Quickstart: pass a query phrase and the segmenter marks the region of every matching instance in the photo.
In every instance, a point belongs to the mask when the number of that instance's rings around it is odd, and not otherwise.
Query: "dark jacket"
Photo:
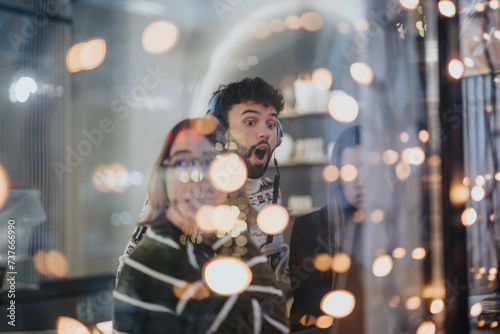
[[[292,332],[314,328],[316,319],[325,314],[320,307],[323,297],[332,290],[333,275],[331,271],[321,272],[314,267],[314,259],[318,254],[329,253],[328,240],[327,209],[324,207],[319,210],[297,218],[293,225],[290,246],[290,260],[289,264],[291,285],[294,301],[291,308],[290,320],[292,327]],[[355,307],[352,313],[343,319],[334,319],[334,326],[337,326],[336,333],[342,334],[347,333],[360,334],[364,333],[363,324],[363,300],[362,267],[360,259],[361,250],[360,245],[361,238],[360,226],[356,226],[354,240],[354,254],[351,254],[351,267],[348,272],[341,275],[347,275],[346,280],[347,284],[342,288],[351,292],[355,298]],[[318,330],[317,333],[334,333],[330,330]]]

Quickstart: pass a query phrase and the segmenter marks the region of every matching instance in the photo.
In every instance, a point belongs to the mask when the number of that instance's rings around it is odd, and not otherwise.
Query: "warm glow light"
[[[274,32],[281,32],[285,30],[286,28],[286,24],[283,20],[279,19],[273,19],[270,23],[270,29]]]
[[[419,3],[419,0],[399,0],[400,5],[404,8],[406,9],[413,10],[417,8]]]
[[[82,70],[90,70],[98,67],[104,61],[106,54],[106,42],[102,39],[94,39],[85,43],[80,51],[80,62]]]
[[[23,103],[27,101],[32,94],[36,93],[38,89],[38,85],[34,79],[28,76],[24,76],[15,81],[12,83],[9,89],[9,98],[12,103],[20,102]]]
[[[84,43],[80,43],[73,45],[68,51],[66,57],[66,64],[69,72],[72,73],[77,72],[82,70],[81,60],[80,59],[80,55],[84,45]]]
[[[345,164],[347,165],[343,165],[340,170],[340,176],[342,180],[346,182],[350,182],[355,180],[357,176],[357,170],[355,166],[351,164]]]
[[[329,165],[324,168],[322,173],[323,179],[327,182],[333,182],[337,180],[340,174],[340,173],[337,167],[333,165]]]
[[[476,211],[472,208],[469,208],[465,209],[461,216],[461,220],[463,225],[465,226],[469,226],[475,223],[477,219],[477,215]]]
[[[353,219],[354,221],[358,223],[363,221],[365,217],[363,210],[357,210],[354,212]]]
[[[403,161],[404,161],[408,164],[417,165],[421,165],[425,160],[425,153],[422,148],[418,147],[413,147],[411,148],[407,148],[403,150],[402,155]]]
[[[384,212],[378,208],[371,213],[371,219],[374,223],[378,223],[382,221],[384,217]]]
[[[403,258],[406,254],[406,250],[404,248],[400,247],[399,247],[395,249],[394,248],[392,255],[395,258]]]
[[[61,316],[57,318],[57,323],[56,327],[57,329],[57,334],[79,333],[80,334],[90,334],[89,330],[80,322],[77,320],[69,317],[63,316]]]
[[[449,73],[453,78],[457,79],[461,78],[464,72],[464,66],[460,60],[456,59],[452,59],[449,63],[448,65],[448,69]]]
[[[426,321],[422,323],[421,323],[418,328],[416,333],[419,334],[435,334],[436,330],[436,325],[431,321]]]
[[[318,317],[316,321],[316,326],[319,328],[325,329],[330,327],[333,323],[334,322],[334,318],[330,316],[326,315],[322,315]]]
[[[252,279],[252,273],[247,264],[233,257],[223,256],[218,256],[215,260],[211,261],[204,267],[203,274],[203,279],[212,291],[222,295],[231,295],[240,293],[248,287]]]
[[[271,34],[271,30],[269,24],[265,22],[256,22],[253,26],[251,30],[251,36],[256,39],[264,39],[268,38]]]
[[[476,185],[481,187],[485,185],[486,180],[485,179],[482,175],[478,175],[475,180],[475,183]]]
[[[2,208],[7,198],[9,190],[9,179],[7,174],[5,170],[1,164],[0,165],[0,209]]]
[[[481,12],[483,12],[485,10],[485,6],[481,3],[477,3],[475,6],[476,11]]]
[[[364,19],[357,19],[355,20],[354,21],[354,26],[357,30],[361,31],[365,31],[369,29],[370,28],[370,24],[368,20]]]
[[[312,75],[312,79],[315,85],[322,89],[328,90],[331,86],[333,81],[333,78],[331,73],[328,69],[324,68],[318,68],[313,71]]]
[[[338,252],[334,254],[332,261],[332,268],[335,272],[342,273],[346,272],[350,269],[351,265],[351,260],[349,256],[345,253],[342,252]]]
[[[42,250],[38,250],[33,257],[33,265],[36,271],[42,275],[46,276],[49,274],[45,267],[45,260],[46,252]]]
[[[220,231],[227,232],[231,231],[236,225],[238,220],[238,214],[236,214],[232,206],[226,205],[219,205],[213,209],[211,217],[211,221],[214,228]]]
[[[408,298],[406,302],[406,308],[409,310],[415,310],[419,308],[421,304],[421,298],[417,296],[413,296],[413,297]]]
[[[370,84],[373,80],[373,72],[370,66],[364,63],[358,62],[353,64],[350,67],[350,73],[352,77],[357,83],[362,84],[366,84],[366,85]]]
[[[402,131],[399,137],[400,137],[401,142],[405,143],[408,142],[409,138],[409,134],[407,132],[403,131],[403,133]]]
[[[308,31],[317,31],[321,29],[323,25],[323,23],[322,19],[320,15],[314,12],[306,12],[301,16],[300,21],[303,28]]]
[[[473,68],[474,67],[474,63],[473,59],[472,59],[468,57],[464,57],[463,61],[464,65],[470,68]]]
[[[420,247],[416,247],[412,252],[412,258],[416,260],[420,260],[424,258],[426,256],[426,252],[424,248]]]
[[[440,13],[444,16],[448,17],[452,17],[455,15],[456,11],[455,5],[454,5],[452,1],[446,0],[441,0],[440,2],[439,0],[438,6]]]
[[[177,26],[170,22],[161,20],[153,22],[146,27],[143,32],[142,37],[142,45],[145,50],[150,53],[155,54],[159,54],[165,52],[169,50],[177,43],[179,36],[179,30]]]
[[[400,301],[400,297],[397,295],[393,295],[392,297],[391,295],[390,301],[389,299],[388,305],[393,308],[397,307],[399,305]]]
[[[441,158],[437,155],[435,154],[428,157],[427,161],[429,166],[439,166],[441,163]]]
[[[467,200],[469,196],[469,192],[468,187],[467,187],[460,183],[455,183],[455,182],[451,185],[449,193],[450,201],[454,206],[460,206],[466,203]]]
[[[325,272],[331,269],[331,265],[332,259],[329,254],[325,253],[322,253],[317,255],[314,259],[314,264],[315,268],[319,271]]]
[[[290,218],[286,209],[280,205],[274,204],[265,207],[260,211],[257,217],[257,223],[261,230],[266,233],[274,235],[279,233],[283,231],[286,227]]]
[[[425,143],[430,139],[430,135],[428,131],[426,130],[421,130],[418,135],[419,139],[424,143]]]
[[[405,161],[400,161],[396,166],[396,174],[398,178],[402,181],[406,180],[410,175],[411,170],[410,169],[409,165],[404,162]]]
[[[478,303],[473,304],[470,310],[470,314],[472,317],[476,317],[480,315],[482,312],[482,304],[478,302]]]
[[[383,159],[386,164],[393,164],[399,159],[399,155],[396,151],[392,150],[386,150],[383,154]]]
[[[301,28],[301,22],[299,17],[294,15],[290,15],[292,16],[288,16],[285,20],[285,22],[288,28],[292,30],[297,30]]]
[[[59,252],[60,251],[52,250],[45,253],[44,267],[48,274],[51,274],[57,277],[65,277],[67,273],[68,266],[67,265],[67,261],[64,255]]]
[[[205,205],[200,208],[197,212],[196,217],[196,221],[199,227],[205,231],[209,232],[217,230],[216,229],[212,222],[212,216],[216,207],[209,205]]]
[[[328,103],[328,109],[332,117],[337,121],[343,123],[349,123],[355,120],[358,114],[359,108],[357,103],[355,99],[344,92],[337,91],[333,93]]]
[[[242,159],[235,154],[227,154],[222,156],[218,156],[212,163],[210,169],[210,175],[211,181],[215,188],[221,191],[228,192],[232,192],[238,190],[245,184],[247,177],[247,171],[246,166]]]
[[[500,181],[500,172],[499,172],[495,174],[495,180]]]
[[[444,301],[441,299],[437,299],[433,300],[430,306],[430,312],[433,314],[437,314],[443,311],[445,306]]]
[[[218,123],[216,118],[212,115],[207,115],[207,116],[195,119],[194,125],[195,129],[200,133],[204,135],[207,135],[212,133],[216,130]]]
[[[393,262],[391,257],[390,256],[385,254],[385,255],[378,256],[374,261],[372,267],[372,271],[375,276],[380,277],[384,277],[388,275],[391,271],[393,266]]]
[[[113,334],[113,327],[112,320],[108,320],[110,321],[101,322],[96,324],[96,327],[99,331],[99,333],[104,334]]]
[[[471,191],[471,197],[474,201],[478,201],[482,200],[485,196],[485,189],[480,186],[474,186]]]
[[[348,291],[344,290],[337,290],[327,293],[323,298],[321,302],[321,308],[325,313],[337,318],[341,318],[345,317],[351,313],[354,308],[355,304],[355,299],[352,293]]]
[[[490,2],[489,0],[489,5],[491,9],[498,9],[500,6],[500,4],[498,0],[491,0]]]

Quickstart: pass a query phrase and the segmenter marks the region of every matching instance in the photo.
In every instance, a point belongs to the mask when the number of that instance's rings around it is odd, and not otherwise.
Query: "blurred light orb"
[[[301,27],[301,22],[299,17],[295,15],[291,15],[291,16],[286,17],[285,22],[287,27],[291,30],[299,30]]]
[[[90,334],[89,330],[82,323],[75,319],[69,317],[63,316],[58,316],[56,326],[57,334],[77,333],[82,334]]]
[[[49,275],[51,274],[57,277],[61,278],[66,276],[68,267],[66,258],[63,254],[56,250],[52,250],[45,253],[44,262],[44,267]]]
[[[500,4],[498,0],[490,0],[489,3],[490,8],[492,9],[496,9],[500,8]]]
[[[345,164],[347,165],[343,165],[340,170],[340,176],[343,181],[347,182],[351,182],[355,180],[357,176],[357,170],[355,166],[351,164]]]
[[[33,257],[32,262],[33,260],[33,265],[36,271],[42,275],[46,276],[49,274],[45,267],[45,260],[46,252],[42,250],[38,250]]]
[[[436,332],[436,325],[431,321],[426,321],[422,323],[421,323],[418,328],[416,333],[419,334],[435,334]]]
[[[265,207],[260,211],[257,217],[257,223],[260,229],[264,232],[272,235],[277,234],[283,231],[286,227],[288,223],[289,219],[289,215],[287,211],[282,205],[273,204]]]
[[[331,269],[331,265],[332,259],[329,254],[325,253],[322,253],[317,255],[314,259],[314,265],[317,270],[323,272],[329,271]]]
[[[77,43],[69,48],[69,49],[66,56],[66,65],[68,69],[69,72],[72,73],[78,72],[82,70],[82,66],[80,56],[85,43]]]
[[[406,163],[414,165],[421,165],[425,160],[425,153],[422,148],[415,146],[417,147],[408,148],[404,150],[403,151],[402,156],[403,154],[403,159]]]
[[[327,182],[333,182],[337,180],[340,174],[340,173],[337,167],[333,165],[327,165],[323,170],[322,175],[323,179]]]
[[[477,202],[482,200],[485,196],[485,191],[483,187],[477,185],[473,187],[471,191],[471,198],[475,201]]]
[[[300,17],[300,21],[303,28],[304,29],[308,31],[316,31],[320,30],[323,26],[323,22],[321,16],[318,14],[314,12],[306,12]]]
[[[9,179],[7,173],[1,164],[0,165],[0,209],[2,208],[5,203],[6,200],[9,192]]]
[[[419,1],[420,0],[399,0],[400,5],[405,9],[412,10],[416,9],[418,7]]]
[[[237,154],[226,154],[217,157],[211,164],[209,173],[212,184],[218,190],[226,192],[232,192],[238,190],[246,183],[247,175],[247,171],[246,166],[242,159]]]
[[[279,19],[273,19],[270,23],[270,28],[273,32],[277,32],[278,33],[284,31],[286,28],[286,24],[283,20]]]
[[[485,9],[485,7],[483,3],[479,2],[480,3],[475,4],[475,10],[478,12],[483,12]]]
[[[430,306],[430,312],[433,314],[437,314],[443,311],[445,306],[444,301],[441,299],[437,299],[433,300]]]
[[[411,171],[410,166],[406,163],[404,161],[400,161],[396,166],[396,174],[399,180],[400,179],[402,181],[406,180],[410,175]]]
[[[440,0],[438,4],[439,12],[444,16],[448,17],[452,17],[454,16],[456,12],[456,8],[453,2],[448,0]]]
[[[342,252],[338,252],[333,255],[331,267],[335,272],[342,273],[346,272],[350,269],[351,265],[351,260],[349,256],[345,253]]]
[[[461,78],[464,72],[464,66],[462,62],[460,60],[456,59],[453,59],[449,62],[448,67],[448,71],[451,76],[456,79],[457,79]]]
[[[328,108],[329,112],[333,118],[337,121],[341,123],[349,123],[355,120],[358,114],[359,109],[358,104],[355,99],[344,92],[334,91],[328,103]]]
[[[424,258],[426,256],[426,252],[424,248],[422,247],[416,247],[412,252],[412,258],[416,260],[420,260]]]
[[[336,318],[342,318],[348,316],[353,310],[355,306],[355,298],[352,293],[346,290],[337,290],[328,293],[324,296],[321,302],[321,308],[325,313],[330,315]]]
[[[356,223],[362,222],[365,218],[364,211],[362,210],[357,210],[354,212],[353,219]]]
[[[177,42],[179,38],[179,31],[178,27],[174,24],[167,21],[160,20],[150,23],[144,30],[142,36],[142,45],[145,50],[146,51],[153,54],[159,54],[167,51],[174,47]]]
[[[397,162],[399,158],[399,154],[396,151],[392,150],[386,150],[383,154],[383,159],[385,163],[390,165],[395,163]]]
[[[421,130],[418,135],[419,139],[424,143],[428,142],[429,138],[430,140],[430,135],[428,131],[426,130]]]
[[[408,142],[409,138],[409,134],[407,132],[403,131],[402,133],[401,131],[400,138],[401,142],[405,143]]]
[[[214,260],[209,262],[203,269],[203,279],[211,290],[218,294],[227,296],[240,293],[246,289],[249,286],[252,279],[252,273],[247,264],[240,260],[233,257],[223,256],[219,256]]]
[[[83,46],[80,51],[80,64],[82,70],[89,70],[94,69],[101,65],[105,58],[106,54],[106,42],[102,39],[93,39],[86,42]]]
[[[234,215],[234,211],[231,206],[223,204],[225,205],[220,205],[215,207],[212,211],[211,219],[212,225],[214,228],[220,231],[227,232],[231,231],[236,225],[238,220],[237,215]]]
[[[364,19],[358,19],[354,20],[354,26],[357,30],[362,31],[366,31],[370,28],[370,24],[368,20]]]
[[[30,95],[36,93],[38,89],[38,85],[34,79],[30,77],[25,76],[20,78],[16,81],[12,83],[9,89],[9,98],[12,103],[20,102],[23,103],[29,99]]]
[[[372,83],[373,79],[373,72],[370,66],[366,64],[361,62],[356,62],[358,63],[353,63],[350,67],[350,74],[354,81],[360,84],[368,85]]]
[[[324,68],[318,68],[313,71],[312,76],[312,80],[316,86],[322,89],[328,90],[331,86],[333,81],[333,78],[331,73],[328,69]]]
[[[213,225],[212,218],[213,212],[214,214],[215,207],[211,205],[205,205],[198,209],[198,210],[196,214],[196,222],[199,227],[203,230],[207,232],[212,232],[216,230],[215,226]]]
[[[421,298],[417,296],[413,296],[409,298],[408,298],[406,302],[406,308],[409,310],[414,310],[418,309],[421,305]]]
[[[389,255],[385,254],[377,257],[374,261],[372,265],[372,272],[375,276],[380,277],[384,277],[388,275],[391,271],[393,266],[393,262],[391,257]]]
[[[468,57],[464,57],[463,61],[464,65],[470,68],[473,68],[474,66],[474,61],[473,59]],[[496,33],[495,36],[496,38]]]
[[[400,259],[403,258],[406,254],[406,250],[404,248],[400,247],[393,249],[392,257]]]
[[[250,33],[253,38],[256,39],[260,39],[262,40],[267,38],[271,35],[271,31],[270,26],[267,22],[256,22],[251,29]]]
[[[473,225],[476,222],[477,218],[477,213],[474,208],[469,208],[465,209],[461,216],[462,225],[467,226]]]
[[[378,223],[382,221],[384,217],[384,212],[381,210],[379,209],[377,209],[373,211],[370,216],[371,220],[375,223]]]
[[[482,309],[482,304],[479,302],[472,305],[470,311],[470,315],[473,317],[477,317],[482,313],[483,307]]]
[[[316,326],[319,328],[324,329],[328,328],[333,324],[334,320],[334,318],[330,316],[326,315],[322,315],[318,317],[316,321]]]
[[[208,135],[212,133],[217,129],[218,123],[216,117],[212,115],[206,115],[206,116],[198,118],[194,121],[194,126],[196,130],[200,133],[204,135]]]
[[[451,204],[455,206],[460,206],[466,203],[466,202],[469,197],[469,192],[468,187],[460,183],[456,182],[454,182],[450,187],[449,195]]]
[[[475,180],[476,185],[481,187],[485,185],[486,182],[485,177],[481,176],[483,175],[478,175]]]

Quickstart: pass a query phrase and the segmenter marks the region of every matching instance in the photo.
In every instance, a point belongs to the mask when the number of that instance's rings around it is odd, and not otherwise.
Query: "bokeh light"
[[[416,9],[418,7],[419,1],[420,0],[399,0],[400,5],[404,8],[410,10]]]
[[[373,72],[370,66],[364,63],[358,62],[353,64],[350,67],[350,73],[354,81],[355,81],[360,84],[364,84],[367,85],[373,82]]]
[[[482,304],[478,302],[472,305],[470,311],[470,315],[473,317],[478,317],[482,312]]]
[[[421,298],[417,296],[413,296],[409,298],[408,298],[405,305],[408,310],[414,310],[418,309],[421,305]]]
[[[334,119],[339,122],[344,123],[349,123],[355,120],[358,114],[359,109],[358,104],[354,98],[344,92],[334,91],[328,103],[328,108],[329,112]]]
[[[401,142],[405,143],[408,142],[409,138],[409,134],[407,132],[403,131],[400,134],[399,139],[400,137]]]
[[[330,270],[331,269],[331,265],[332,259],[329,254],[325,253],[322,253],[317,255],[314,259],[314,264],[315,268],[319,271],[325,272]]]
[[[265,207],[260,211],[257,217],[257,223],[260,229],[265,233],[274,235],[279,233],[283,231],[286,227],[288,223],[289,219],[289,215],[287,211],[282,205],[273,204]]]
[[[457,79],[461,78],[464,72],[464,66],[462,62],[460,60],[456,59],[452,59],[449,63],[448,65],[448,69],[450,76],[451,76],[456,79]]]
[[[212,162],[210,169],[210,178],[214,187],[221,191],[228,192],[232,192],[238,190],[246,183],[247,175],[247,171],[246,166],[242,159],[237,154],[226,154],[218,157]]]
[[[426,321],[422,323],[421,323],[418,328],[416,333],[419,334],[435,334],[436,330],[436,325],[431,321]]]
[[[412,252],[412,258],[416,260],[420,260],[424,258],[426,256],[426,252],[424,248],[422,247],[416,247]]]
[[[342,318],[347,316],[351,313],[355,306],[355,299],[352,293],[348,291],[344,290],[337,290],[327,293],[323,298],[321,302],[321,308],[325,313],[330,315],[336,318]]]
[[[330,316],[326,315],[322,315],[318,317],[316,321],[316,326],[319,328],[325,329],[330,327],[333,323],[334,322],[334,318]]]
[[[455,206],[460,206],[466,203],[466,202],[469,197],[469,192],[468,187],[458,182],[454,182],[450,187],[449,195],[451,204]]]
[[[271,34],[271,32],[270,25],[266,22],[255,22],[250,31],[251,36],[255,39],[264,39],[268,38]]]
[[[394,249],[392,255],[394,258],[398,258],[398,259],[402,258],[406,255],[406,251],[403,247],[399,247]]]
[[[300,21],[303,28],[304,29],[308,31],[316,31],[320,30],[323,26],[323,22],[321,16],[318,14],[314,12],[306,12],[300,17]]]
[[[291,30],[297,30],[301,28],[301,21],[299,17],[295,15],[291,15],[291,16],[286,17],[285,22],[287,27]]]
[[[475,184],[479,186],[484,186],[486,182],[485,177],[481,176],[483,175],[478,175],[475,180]]]
[[[437,299],[433,300],[430,306],[430,312],[433,314],[437,314],[443,311],[445,306],[444,301],[441,299]]]
[[[413,147],[411,148],[407,148],[403,150],[402,155],[403,161],[404,161],[408,164],[417,165],[421,165],[425,160],[425,153],[422,148],[418,147]]]
[[[23,76],[17,80],[12,83],[9,89],[9,98],[12,103],[20,102],[23,103],[27,101],[30,96],[38,91],[38,85],[34,79],[28,76]]]
[[[45,259],[44,264],[46,272],[60,278],[65,277],[67,274],[68,266],[66,258],[63,254],[56,250],[49,250],[45,255]]]
[[[34,255],[32,261],[33,261],[33,265],[36,271],[42,275],[46,276],[49,274],[45,267],[45,260],[46,252],[42,250],[38,250]]]
[[[453,2],[448,0],[440,0],[438,4],[439,12],[444,16],[448,17],[452,17],[454,16],[456,12],[456,8]]]
[[[345,253],[341,252],[336,252],[338,253],[335,253],[332,259],[331,267],[335,272],[342,273],[346,272],[350,269],[351,265],[351,260],[349,256]]]
[[[383,159],[386,164],[393,164],[397,162],[399,158],[399,155],[396,151],[392,150],[386,150],[383,154]]]
[[[377,257],[374,261],[372,265],[372,272],[375,276],[380,277],[384,277],[388,275],[391,271],[393,266],[393,261],[392,259],[389,255],[385,254]]]
[[[474,186],[471,191],[471,198],[475,201],[481,201],[485,196],[485,191],[483,187],[479,186]]]
[[[346,182],[350,182],[355,180],[357,176],[357,170],[355,166],[351,164],[345,164],[347,165],[343,165],[340,170],[340,176],[342,180]]]
[[[228,232],[232,230],[236,226],[238,219],[238,215],[234,210],[232,206],[226,205],[219,205],[212,210],[211,218],[212,226],[216,229],[223,232]]]
[[[410,175],[411,170],[409,165],[403,161],[400,161],[396,166],[396,176],[402,181],[406,180]]]
[[[90,70],[96,68],[101,65],[105,58],[106,54],[106,42],[102,39],[96,38],[86,42],[78,43],[72,46],[68,51],[66,57],[66,64],[69,72],[73,73],[78,72],[84,70]]]
[[[212,133],[216,130],[218,123],[216,118],[212,115],[206,115],[206,116],[198,118],[194,121],[194,126],[196,130],[200,133],[204,135],[207,135]]]
[[[279,19],[273,19],[270,23],[270,28],[273,32],[277,32],[278,33],[284,31],[286,28],[287,27],[285,22],[283,20]]]
[[[468,208],[466,209],[465,209],[461,216],[461,220],[463,225],[465,226],[469,226],[475,223],[477,219],[477,213],[474,208]]]
[[[1,164],[0,165],[0,209],[2,208],[5,203],[6,200],[9,192],[9,179],[7,173]]]
[[[216,229],[212,222],[212,216],[216,207],[209,205],[205,205],[200,208],[197,212],[196,217],[196,222],[201,229],[207,232],[211,232],[216,230]]]
[[[428,142],[429,138],[430,140],[430,135],[428,131],[426,130],[421,130],[418,135],[418,138],[424,143]]]
[[[57,318],[57,323],[56,327],[57,331],[57,334],[64,334],[73,333],[86,334],[90,334],[89,330],[80,322],[77,320],[69,317],[63,316],[61,316]]]
[[[497,0],[490,0],[489,3],[490,8],[492,9],[496,9],[500,8],[500,2]]]
[[[316,86],[322,89],[329,90],[333,82],[333,78],[331,73],[328,69],[324,68],[318,68],[313,71],[312,76],[312,80]]]
[[[377,209],[373,211],[370,216],[371,220],[375,223],[378,223],[382,221],[384,217],[384,212],[381,210],[379,209]]]
[[[242,261],[232,257],[224,256],[220,256],[214,260],[209,262],[203,269],[203,279],[212,291],[222,295],[231,295],[240,293],[248,287],[252,279],[252,273],[247,264]]]
[[[177,26],[170,22],[161,20],[150,23],[144,30],[142,36],[142,45],[144,49],[148,52],[153,54],[157,54],[165,52],[169,50],[177,43],[179,36],[179,30]]]
[[[337,167],[333,165],[327,165],[323,170],[322,175],[323,179],[327,182],[333,182],[337,180],[340,174],[340,173]]]

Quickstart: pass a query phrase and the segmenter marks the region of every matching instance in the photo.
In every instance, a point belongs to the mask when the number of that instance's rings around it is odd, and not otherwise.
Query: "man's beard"
[[[262,177],[265,173],[268,167],[269,162],[271,158],[273,151],[270,146],[267,140],[263,140],[258,143],[252,146],[248,149],[242,145],[237,143],[238,147],[238,152],[240,156],[245,162],[247,168],[248,178],[253,179],[258,179]],[[263,144],[267,144],[269,148],[267,160],[265,164],[261,166],[252,165],[250,159],[254,153],[256,147]]]

